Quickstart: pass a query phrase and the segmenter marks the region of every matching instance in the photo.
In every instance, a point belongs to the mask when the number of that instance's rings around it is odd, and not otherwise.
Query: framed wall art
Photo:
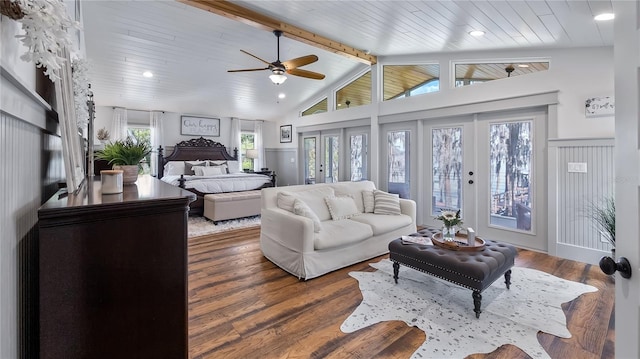
[[[288,143],[292,142],[292,125],[284,125],[280,126],[280,143]]]
[[[216,137],[220,137],[220,119],[218,118],[197,117],[193,116],[181,116],[181,135],[207,136]]]

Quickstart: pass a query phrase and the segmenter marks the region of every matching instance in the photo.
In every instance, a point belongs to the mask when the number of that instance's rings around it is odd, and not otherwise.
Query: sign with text
[[[216,137],[220,136],[220,119],[216,118],[195,117],[191,116],[181,116],[181,134],[184,135],[212,136]]]

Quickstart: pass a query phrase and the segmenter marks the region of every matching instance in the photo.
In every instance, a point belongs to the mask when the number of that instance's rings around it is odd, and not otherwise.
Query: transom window
[[[423,65],[385,65],[383,68],[383,96],[385,101],[394,99],[420,95],[432,92],[436,92],[440,90],[439,73],[439,64],[425,64]]]
[[[455,63],[455,87],[459,87],[505,78],[524,75],[547,70],[549,69],[549,62],[528,62],[512,62],[490,63]]]

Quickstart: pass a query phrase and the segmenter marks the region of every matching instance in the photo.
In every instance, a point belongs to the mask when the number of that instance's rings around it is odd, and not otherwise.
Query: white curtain
[[[242,170],[241,164],[242,160],[240,152],[241,144],[241,124],[239,118],[231,118],[231,131],[230,152],[232,154],[234,149],[238,149],[238,155],[237,168],[230,168],[230,172],[238,172]]]
[[[265,153],[263,145],[263,134],[262,136],[263,128],[263,121],[254,121],[254,131],[255,135],[254,142],[254,148],[258,150],[258,158],[254,159],[254,171],[258,171],[265,166],[263,166]]]
[[[163,143],[161,143],[163,136],[162,127],[162,123],[164,120],[164,112],[160,111],[151,111],[150,114],[150,137],[152,150],[151,157],[151,175],[155,177],[157,176],[158,156],[158,147]]]
[[[114,109],[113,116],[112,135],[111,140],[115,142],[115,141],[120,140],[125,140],[127,137],[127,129],[128,125],[127,120],[127,110],[124,108],[116,107]]]

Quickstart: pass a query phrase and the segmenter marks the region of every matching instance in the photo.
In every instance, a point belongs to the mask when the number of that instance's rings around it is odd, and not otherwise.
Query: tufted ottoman
[[[481,292],[491,285],[496,280],[504,274],[507,289],[509,289],[511,272],[517,252],[514,246],[485,239],[485,249],[469,252],[446,249],[431,245],[409,244],[404,244],[400,238],[389,243],[390,260],[393,261],[394,277],[396,284],[398,280],[399,265],[403,265],[448,281],[473,291],[472,295],[476,317],[479,318],[481,311]],[[429,237],[438,232],[430,229],[423,229],[411,235]]]

